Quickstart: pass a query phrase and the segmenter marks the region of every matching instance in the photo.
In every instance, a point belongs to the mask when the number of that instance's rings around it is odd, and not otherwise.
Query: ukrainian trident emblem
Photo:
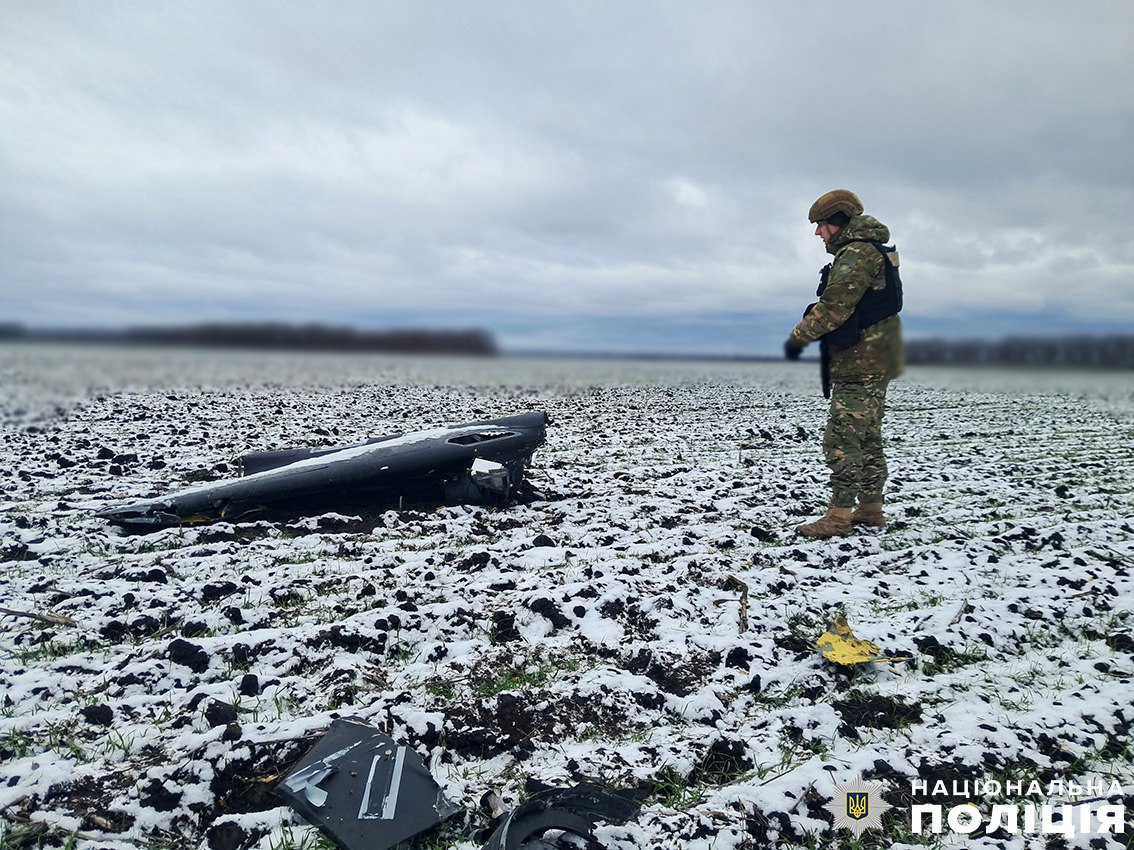
[[[856,792],[846,792],[846,815],[855,820],[862,820],[869,815],[869,806],[870,796],[868,792]]]
[[[867,829],[881,827],[881,816],[892,806],[881,798],[882,783],[862,780],[861,776],[845,784],[835,781],[836,794],[832,800],[824,806],[834,817],[834,828],[848,828],[857,838]]]

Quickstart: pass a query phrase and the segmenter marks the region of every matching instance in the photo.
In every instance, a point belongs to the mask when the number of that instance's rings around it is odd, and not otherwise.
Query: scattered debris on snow
[[[365,723],[353,718],[339,718],[334,721],[325,734],[277,787],[277,793],[310,823],[321,827],[343,850],[386,850],[434,827],[456,812],[416,753]]]
[[[816,646],[827,660],[840,665],[853,665],[883,660],[893,662],[912,660],[907,656],[884,656],[880,647],[873,643],[855,636],[845,617],[840,614],[834,617],[827,629],[816,641]]]
[[[498,825],[478,804],[487,789],[499,792],[500,809],[520,811],[532,781],[557,789],[589,782],[642,794],[633,820],[595,824],[594,837],[609,850],[725,850],[831,846],[833,781],[881,782],[890,805],[882,831],[862,835],[870,847],[908,846],[911,784],[993,776],[1045,780],[1113,777],[1130,789],[1134,627],[1134,396],[1127,375],[998,390],[992,373],[913,371],[890,388],[890,527],[837,540],[796,542],[789,530],[827,497],[819,444],[824,418],[811,371],[787,365],[440,361],[369,357],[326,359],[172,352],[148,371],[123,352],[51,349],[41,357],[1,348],[4,463],[0,465],[0,600],[12,612],[49,612],[75,625],[0,612],[0,822],[11,844],[98,850],[156,847],[281,850],[315,847],[316,833],[274,791],[336,719],[356,717],[416,755],[458,811],[429,833],[436,847],[477,850]],[[556,425],[528,471],[542,497],[503,509],[480,506],[339,511],[297,520],[227,522],[127,536],[93,516],[96,509],[231,477],[241,454],[292,444],[336,446],[431,424],[440,409],[465,422],[516,409],[546,409]],[[832,665],[815,650],[815,638],[836,612],[905,663]],[[965,846],[1025,850],[1025,835],[969,835]],[[1071,847],[1119,847],[1118,836],[1079,836]],[[52,387],[51,400],[36,403],[35,386]]]

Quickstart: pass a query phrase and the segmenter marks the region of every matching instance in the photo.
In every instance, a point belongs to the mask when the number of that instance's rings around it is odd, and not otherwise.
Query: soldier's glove
[[[805,346],[800,345],[790,338],[789,340],[784,343],[784,354],[786,359],[790,361],[798,361]]]

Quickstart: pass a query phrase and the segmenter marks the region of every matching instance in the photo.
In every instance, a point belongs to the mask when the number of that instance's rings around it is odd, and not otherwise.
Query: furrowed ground
[[[997,831],[950,838],[913,832],[910,804],[967,802],[911,797],[911,783],[979,779],[1118,782],[1131,794],[1134,668],[1134,395],[1120,383],[1065,375],[1062,385],[1010,385],[918,371],[893,384],[887,422],[891,473],[889,529],[829,542],[796,539],[791,527],[823,510],[827,487],[818,447],[825,414],[812,365],[533,363],[164,355],[159,369],[110,352],[67,360],[67,351],[33,362],[5,353],[0,608],[67,618],[68,624],[12,615],[0,617],[0,811],[5,847],[309,848],[328,845],[279,801],[272,789],[336,716],[359,716],[416,749],[462,814],[412,846],[472,850],[489,822],[478,801],[490,789],[514,806],[536,784],[569,785],[584,778],[639,791],[644,807],[631,823],[599,829],[608,848],[709,848],[957,846],[1026,848],[1042,837]],[[539,497],[506,509],[454,506],[215,525],[128,536],[92,516],[93,510],[239,474],[233,459],[246,450],[347,443],[372,435],[502,416],[547,409],[553,422],[529,474]],[[830,825],[834,780],[880,780],[893,810],[859,841]],[[851,668],[830,664],[814,643],[837,613],[892,659]],[[1123,847],[1130,834],[1054,836],[1052,846]],[[973,799],[985,822],[998,799]]]

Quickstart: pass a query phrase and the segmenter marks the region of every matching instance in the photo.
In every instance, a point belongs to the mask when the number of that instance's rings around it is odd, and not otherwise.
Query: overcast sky
[[[891,230],[902,256],[907,337],[1134,332],[1134,7],[1129,0],[928,3],[723,1],[289,2],[274,0],[83,2],[0,0],[0,319],[37,327],[106,326],[227,320],[284,320],[360,326],[484,327],[508,349],[679,351],[736,354],[775,354],[809,299],[827,256],[806,217],[811,201],[830,188],[850,187]]]

